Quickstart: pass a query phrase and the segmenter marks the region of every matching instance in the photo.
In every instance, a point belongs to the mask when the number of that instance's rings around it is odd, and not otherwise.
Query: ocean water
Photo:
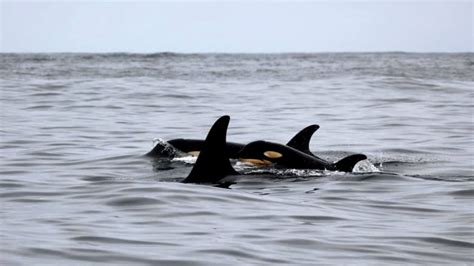
[[[246,265],[254,264],[319,265],[441,264],[472,265],[474,257],[474,54],[349,53],[293,54],[0,54],[0,263],[4,265]],[[285,143],[299,130],[310,124],[321,125],[311,141],[311,150],[323,159],[336,160],[350,153],[365,153],[369,159],[358,164],[355,173],[295,170],[251,171],[228,189],[211,186],[179,183],[192,169],[193,158],[170,160],[143,157],[152,147],[154,139],[204,138],[213,121],[226,114],[231,116],[227,140],[244,143],[261,139]],[[237,171],[248,172],[248,166],[234,162]]]

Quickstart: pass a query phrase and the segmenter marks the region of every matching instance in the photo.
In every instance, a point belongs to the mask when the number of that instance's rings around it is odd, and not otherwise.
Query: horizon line
[[[465,54],[474,53],[474,51],[412,51],[392,50],[382,51],[378,50],[370,51],[369,50],[365,51],[359,51],[294,51],[272,52],[205,52],[183,52],[167,51],[145,52],[123,51],[98,51],[94,52],[86,51],[51,51],[53,52],[45,51],[40,52],[34,51],[0,51],[0,54],[171,54],[182,55],[205,54],[250,54],[248,55],[257,54],[308,54],[341,53],[396,53],[419,54],[433,54],[437,53],[442,54]]]

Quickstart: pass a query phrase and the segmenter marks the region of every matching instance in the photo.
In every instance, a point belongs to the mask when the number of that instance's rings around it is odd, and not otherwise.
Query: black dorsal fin
[[[312,136],[319,128],[319,125],[311,125],[307,127],[298,132],[287,144],[287,146],[294,148],[309,155],[313,156],[309,148],[309,144]]]
[[[205,140],[201,151],[191,172],[183,182],[188,183],[216,183],[228,175],[237,175],[238,173],[233,169],[226,151],[226,136],[228,125],[230,120],[230,116],[222,116],[212,126]]]
[[[360,161],[367,159],[367,156],[362,154],[353,154],[355,155],[351,155],[344,158],[335,163],[335,170],[346,172],[352,172],[353,169],[356,164]]]

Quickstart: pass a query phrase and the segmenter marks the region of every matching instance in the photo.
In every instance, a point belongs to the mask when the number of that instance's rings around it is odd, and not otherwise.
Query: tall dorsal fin
[[[355,154],[346,157],[340,160],[334,164],[335,168],[335,170],[346,172],[352,172],[353,169],[356,164],[360,161],[367,159],[367,156],[362,154]]]
[[[287,146],[294,148],[307,154],[313,156],[309,148],[309,144],[312,136],[319,128],[319,125],[311,125],[298,132],[287,144]]]
[[[186,183],[216,183],[228,175],[237,175],[238,173],[233,169],[226,151],[226,136],[228,125],[230,120],[230,116],[222,116],[212,126],[205,140],[201,151],[191,172],[183,182]]]

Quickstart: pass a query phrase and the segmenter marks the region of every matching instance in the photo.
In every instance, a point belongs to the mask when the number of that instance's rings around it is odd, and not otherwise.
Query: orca
[[[309,145],[312,135],[319,129],[319,125],[310,125],[300,131],[289,141],[287,145],[310,155],[314,155],[309,151]],[[187,139],[180,138],[167,141],[167,143],[171,144],[173,147],[182,152],[197,156],[202,149],[205,141],[200,139]],[[162,145],[161,146],[159,142],[150,152],[144,155],[154,157],[174,157],[175,155],[174,151],[169,149],[167,146]],[[226,152],[229,158],[235,159],[239,159],[239,153],[245,146],[245,144],[238,143],[232,142],[226,142]]]
[[[230,178],[234,178],[240,175],[232,166],[230,160],[227,150],[226,139],[227,131],[230,120],[229,116],[226,115],[218,118],[209,131],[206,138],[203,142],[201,150],[195,163],[189,175],[183,181],[183,183],[214,184],[218,184],[224,187],[232,184]],[[364,154],[357,154],[346,157],[335,163],[330,163],[314,155],[310,155],[294,148],[285,145],[263,141],[257,141],[247,144],[239,153],[240,157],[245,157],[266,159],[281,165],[293,168],[320,169],[335,170],[347,172],[351,172],[356,163],[367,158]],[[306,129],[313,132],[318,129],[314,127]]]
[[[299,169],[312,169],[338,171],[351,172],[357,162],[368,158],[362,154],[356,154],[348,156],[334,163],[332,163],[320,158],[308,151],[306,153],[289,146],[271,142],[263,141],[256,141],[248,144],[240,151],[239,156],[241,160],[255,164],[271,164],[273,163],[281,167]]]
[[[232,166],[227,152],[226,139],[227,130],[230,119],[230,117],[226,115],[219,118],[213,125],[209,131],[206,138],[203,142],[203,144],[197,159],[190,173],[183,182],[186,183],[209,183],[213,184],[218,183],[228,183],[228,181],[224,181],[224,178],[231,176],[235,176],[239,175]]]
[[[202,149],[205,141],[197,139],[185,139],[179,138],[181,139],[174,139],[167,141],[171,145],[181,151],[189,154],[197,156]],[[240,143],[230,142],[226,142],[226,152],[230,158],[237,158],[239,151],[246,145]]]

